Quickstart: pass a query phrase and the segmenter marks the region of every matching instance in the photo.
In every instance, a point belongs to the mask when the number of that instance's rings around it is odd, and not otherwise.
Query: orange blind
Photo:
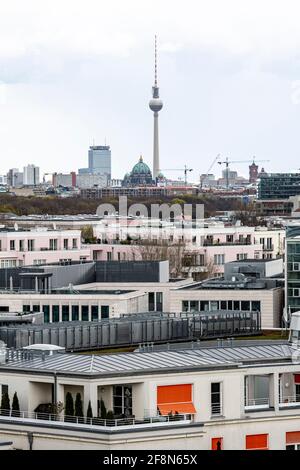
[[[163,404],[174,403],[186,403],[192,401],[192,384],[182,384],[184,385],[179,385],[157,386],[157,405]]]
[[[221,437],[219,438],[212,438],[211,446],[211,450],[222,450],[223,448],[223,438]],[[217,444],[220,443],[220,445]]]
[[[300,442],[300,431],[296,431],[292,432],[287,432],[286,435],[286,443],[289,444],[299,444]]]
[[[268,434],[258,434],[254,435],[247,435],[246,438],[246,449],[249,450],[259,450],[268,449]]]

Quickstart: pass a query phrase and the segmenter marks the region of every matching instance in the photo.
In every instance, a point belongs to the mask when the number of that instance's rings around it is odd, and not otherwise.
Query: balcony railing
[[[49,426],[54,425],[62,425],[60,426],[71,425],[95,428],[108,428],[115,430],[125,426],[142,426],[140,427],[148,426],[171,425],[180,422],[186,424],[191,423],[191,415],[184,414],[168,416],[156,416],[140,418],[131,417],[119,419],[104,419],[96,417],[94,418],[70,416],[62,414],[55,414],[25,411],[20,411],[0,409],[0,420],[9,420],[34,421],[36,425],[40,422],[47,422]]]
[[[221,241],[219,242],[215,240],[204,240],[203,245],[204,246],[210,246],[208,247],[215,246],[231,246],[240,245],[238,246],[245,245],[250,245],[252,244],[251,240],[244,239],[244,240],[225,241]]]
[[[295,395],[293,396],[288,396],[280,397],[279,402],[279,407],[283,408],[285,407],[300,406],[300,395]]]
[[[270,401],[269,397],[265,397],[267,398],[256,398],[250,399],[250,398],[245,401],[245,409],[248,410],[265,409],[270,407]]]
[[[221,416],[222,414],[222,404],[220,403],[216,404],[212,404],[211,407],[211,415],[214,416]]]

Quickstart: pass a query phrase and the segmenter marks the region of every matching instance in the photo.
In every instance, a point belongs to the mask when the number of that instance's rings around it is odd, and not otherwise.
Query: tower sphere
[[[163,105],[163,101],[157,98],[154,98],[149,101],[149,105],[150,109],[154,112],[158,112],[162,109]]]

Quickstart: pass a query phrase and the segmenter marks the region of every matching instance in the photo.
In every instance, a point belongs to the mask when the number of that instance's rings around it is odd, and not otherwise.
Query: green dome
[[[151,171],[147,164],[143,162],[143,160],[142,156],[141,156],[138,163],[134,165],[134,166],[131,173],[133,175],[147,175],[151,176]]]

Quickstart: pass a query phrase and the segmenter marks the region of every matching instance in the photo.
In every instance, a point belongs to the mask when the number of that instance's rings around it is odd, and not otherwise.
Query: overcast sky
[[[184,0],[0,0],[0,175],[12,167],[20,167],[30,162],[40,166],[43,172],[61,171],[66,172],[87,166],[88,145],[108,143],[111,147],[113,177],[122,177],[142,155],[152,168],[153,116],[148,107],[153,81],[153,41],[156,33],[159,40],[159,85],[164,107],[159,116],[161,168],[182,168],[185,163],[194,169],[193,180],[198,181],[200,172],[206,172],[218,153],[233,160],[270,159],[262,165],[269,171],[290,171],[300,167],[300,0]],[[236,165],[238,172],[247,176],[248,163]],[[171,176],[179,176],[180,172],[167,172]],[[220,165],[215,165],[215,172],[220,173]]]

